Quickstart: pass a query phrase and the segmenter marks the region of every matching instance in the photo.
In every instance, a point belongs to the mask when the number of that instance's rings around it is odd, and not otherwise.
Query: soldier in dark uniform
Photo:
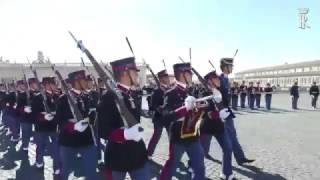
[[[266,109],[269,110],[271,109],[271,101],[272,97],[273,89],[270,85],[270,83],[267,83],[265,88],[264,89],[265,95]]]
[[[298,82],[294,82],[294,84],[290,89],[290,93],[292,101],[292,109],[298,110],[297,109],[299,108],[297,107],[299,96],[299,89]]]
[[[225,129],[231,141],[232,145],[232,149],[236,160],[239,165],[241,165],[245,163],[250,163],[254,161],[254,160],[246,158],[246,157],[240,144],[238,139],[237,134],[234,123],[234,119],[235,117],[232,111],[229,107],[228,100],[228,96],[229,82],[228,75],[232,73],[233,67],[233,58],[222,58],[220,61],[220,68],[222,72],[220,76],[221,86],[220,90],[222,95],[223,100],[223,104],[227,111],[221,111],[219,112],[221,120],[225,121]]]
[[[219,106],[220,101],[222,101],[222,96],[219,90],[220,86],[220,80],[218,76],[215,71],[211,71],[213,72],[208,73],[204,78],[208,83],[212,89],[212,92],[207,92],[202,96],[207,96],[212,94],[216,94],[215,101],[208,101],[208,109],[201,122],[200,128],[201,136],[201,141],[206,157],[210,158],[209,152],[212,136],[214,136],[219,144],[221,148],[223,153],[222,162],[222,172],[221,177],[224,179],[235,179],[232,173],[232,147],[231,142],[224,128],[224,123],[220,117],[219,114],[220,111]]]
[[[58,141],[57,124],[57,120],[54,116],[56,112],[56,102],[60,95],[61,94],[57,94],[57,89],[54,77],[43,77],[42,82],[43,87],[44,86],[45,90],[44,94],[41,94],[40,89],[37,83],[30,83],[30,87],[34,90],[31,105],[32,115],[35,120],[35,141],[37,146],[36,153],[36,162],[35,166],[40,170],[44,168],[44,163],[43,159],[46,146],[48,147],[49,142],[49,138],[51,139],[52,149],[52,153],[54,176],[60,176],[60,163]]]
[[[240,94],[240,104],[241,108],[245,108],[245,102],[247,94],[247,86],[245,85],[245,81],[242,81],[242,83],[239,88]]]
[[[149,159],[151,158],[154,152],[155,148],[159,141],[164,127],[164,123],[162,121],[162,115],[161,115],[163,108],[164,99],[164,95],[165,91],[169,90],[170,86],[170,83],[169,76],[166,70],[163,70],[159,72],[158,71],[157,75],[160,82],[160,87],[154,89],[151,98],[151,110],[155,112],[153,116],[152,121],[154,125],[154,131],[152,136],[149,142],[147,150],[148,150],[148,155]]]
[[[309,93],[311,97],[311,102],[312,100],[311,104],[314,110],[315,109],[316,109],[317,100],[319,95],[319,88],[316,84],[316,82],[313,82],[313,84],[310,88]]]
[[[1,118],[0,119],[1,119],[0,126],[0,131],[4,130],[5,126],[5,124],[3,120],[4,109],[5,105],[4,101],[6,93],[6,89],[4,84],[2,83],[0,83],[0,114]]]
[[[238,102],[239,92],[239,88],[238,83],[234,81],[232,84],[231,90],[229,91],[231,91],[232,107],[233,110],[237,110]]]
[[[16,91],[16,87],[14,81],[11,82],[13,83],[9,83],[8,86],[8,91],[5,98],[6,110],[6,115],[5,117],[8,124],[9,130],[6,135],[10,136],[11,135],[12,135],[10,140],[15,143],[19,141],[20,135],[20,128],[17,117],[16,106],[17,96]]]
[[[91,75],[87,75],[87,80],[88,86],[87,93],[89,94],[90,102],[90,107],[92,107],[91,111],[96,111],[97,106],[99,102],[101,95],[99,92],[99,87],[95,87],[94,77]],[[101,143],[100,138],[98,134],[98,125],[97,121],[93,122],[92,123],[94,127],[97,146],[97,151],[98,163],[100,169],[103,165],[103,161],[102,157],[103,147]],[[98,83],[97,86],[99,86]]]
[[[200,142],[199,135],[199,128],[200,122],[199,120],[203,115],[205,111],[200,109],[196,111],[192,105],[195,104],[195,98],[189,94],[187,84],[191,84],[192,79],[192,75],[190,63],[180,63],[173,66],[175,77],[177,81],[175,86],[166,92],[165,97],[165,108],[169,111],[178,111],[178,116],[173,118],[165,117],[162,119],[168,124],[170,137],[169,152],[169,159],[167,160],[161,173],[160,179],[163,180],[172,179],[173,174],[174,174],[184,152],[186,152],[190,160],[189,164],[191,172],[192,179],[204,179],[205,174],[204,161],[204,154],[203,149]],[[185,113],[181,113],[182,110]]]
[[[20,122],[22,139],[22,144],[21,149],[26,152],[28,152],[28,148],[31,136],[32,136],[32,128],[34,121],[31,115],[31,97],[28,97],[27,93],[28,89],[27,90],[26,82],[23,80],[19,80],[21,81],[17,81],[18,86],[17,89],[18,89],[17,94],[17,105],[16,109],[18,114],[18,117]]]
[[[248,97],[248,101],[249,107],[252,111],[254,109],[255,95],[255,87],[253,86],[253,82],[249,82],[249,87],[247,89]]]
[[[136,66],[134,57],[130,57],[111,62],[113,72],[117,85],[118,92],[122,94],[125,105],[137,121],[139,123],[131,127],[127,127],[127,123],[122,114],[117,107],[115,99],[115,95],[113,92],[109,91],[102,95],[101,102],[98,107],[98,120],[100,137],[108,140],[105,152],[105,163],[106,169],[105,174],[108,179],[124,180],[128,172],[132,180],[150,180],[147,163],[147,150],[143,138],[143,132],[140,123],[142,93],[138,86],[138,70]]]
[[[255,88],[254,86],[255,90],[255,97],[256,107],[259,108],[260,108],[261,96],[262,91],[263,93],[263,89],[264,88],[260,87],[260,82],[255,83],[257,84]]]
[[[86,71],[80,70],[68,74],[68,78],[72,88],[69,93],[74,102],[74,106],[69,99],[66,94],[62,94],[59,98],[57,104],[56,115],[55,117],[58,122],[59,130],[59,136],[60,156],[62,163],[62,179],[67,180],[74,167],[76,166],[76,155],[79,154],[81,155],[81,164],[83,168],[85,178],[90,179],[96,179],[97,155],[97,150],[94,143],[95,139],[93,129],[90,123],[95,121],[95,111],[90,111],[90,99],[88,93],[86,92],[87,88],[87,82],[85,72]],[[75,107],[79,110],[81,115],[83,119],[77,119],[74,113]]]

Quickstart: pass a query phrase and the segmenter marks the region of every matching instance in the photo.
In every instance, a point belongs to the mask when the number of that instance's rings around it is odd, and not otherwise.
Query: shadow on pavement
[[[249,179],[260,180],[285,180],[287,179],[278,174],[271,174],[267,172],[264,172],[261,168],[251,165],[242,165],[241,168],[235,167],[233,166],[232,170],[240,174],[249,178]],[[206,158],[211,161],[218,164],[222,164],[220,160],[217,160],[212,157],[210,155],[206,157]],[[250,170],[249,171],[245,170],[246,169]],[[245,169],[243,169],[244,167]]]

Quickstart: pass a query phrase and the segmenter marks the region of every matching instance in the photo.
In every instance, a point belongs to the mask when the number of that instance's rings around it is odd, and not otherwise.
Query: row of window
[[[265,83],[269,83],[272,85],[282,87],[291,87],[295,81],[298,81],[298,85],[300,86],[304,86],[308,87],[309,86],[314,82],[316,82],[319,86],[320,82],[320,76],[306,76],[304,77],[290,77],[272,78],[265,78],[257,79],[259,78],[249,79],[245,79],[246,82],[252,81],[253,83],[259,82],[263,85],[267,84]],[[241,79],[237,79],[235,80],[241,82]]]
[[[306,72],[319,72],[320,70],[320,66],[315,66],[311,67],[303,67],[290,69],[286,69],[273,71],[266,71],[262,72],[248,73],[244,74],[244,77],[262,76],[270,75],[287,74],[299,73]]]

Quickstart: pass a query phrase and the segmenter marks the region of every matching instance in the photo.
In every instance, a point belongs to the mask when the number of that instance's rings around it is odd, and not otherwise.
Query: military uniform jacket
[[[18,91],[17,94],[17,104],[16,111],[19,118],[21,122],[26,123],[34,123],[34,117],[33,119],[31,113],[28,113],[30,114],[24,112],[24,107],[28,105],[27,94],[27,92],[23,91]],[[31,94],[30,92],[30,97],[29,102],[31,102]]]
[[[35,119],[35,131],[40,132],[55,132],[57,129],[57,123],[55,118],[53,119],[54,120],[48,121],[45,119],[44,118],[46,111],[45,113],[44,103],[48,103],[47,104],[49,108],[49,112],[54,112],[55,110],[55,101],[54,96],[46,92],[46,96],[47,100],[48,101],[44,102],[44,98],[40,92],[33,92],[31,104],[32,113],[32,117]]]
[[[295,97],[299,97],[299,87],[297,85],[293,85],[290,90],[290,95]]]
[[[240,84],[239,89],[240,94],[242,94],[246,95],[247,91],[247,86],[245,85],[241,85]]]
[[[247,89],[248,96],[249,95],[255,95],[255,87],[251,86],[250,85]]]
[[[231,87],[231,91],[230,89],[231,93],[231,95],[234,96],[238,96],[239,94],[239,87]]]
[[[258,86],[256,86],[255,88],[254,86],[255,92],[256,95],[261,95],[262,91],[263,93],[263,88]]]
[[[150,110],[154,111],[153,122],[157,122],[156,121],[161,123],[162,121],[162,115],[164,100],[164,92],[166,89],[167,88],[164,87],[155,89],[154,90],[151,97],[151,108]]]
[[[78,120],[74,117],[70,108],[69,102],[67,97],[65,94],[61,94],[57,102],[56,113],[55,117],[58,123],[59,133],[59,144],[64,146],[77,148],[78,147],[82,147],[86,146],[93,145],[93,138],[91,134],[91,130],[89,126],[84,132],[79,132],[74,130],[74,125]],[[81,92],[75,90],[71,90],[70,94],[74,97],[77,106],[82,114],[82,118],[89,118],[89,122],[93,117],[89,117],[89,112],[91,108],[90,103],[89,94]]]
[[[311,86],[311,87],[309,91],[309,93],[310,95],[319,96],[319,87],[315,85]]]
[[[191,111],[177,114],[171,112],[170,115],[163,117],[163,121],[166,127],[170,127],[169,128],[170,141],[176,143],[185,143],[192,142],[198,140],[199,136],[199,127],[200,123],[199,119],[202,117],[205,112],[204,110],[199,110],[195,111]],[[184,86],[177,82],[177,85],[165,93],[165,111],[175,111],[183,106],[184,100],[187,96],[188,91]]]
[[[124,137],[124,129],[125,125],[117,107],[116,108],[115,97],[113,93],[108,90],[102,97],[97,109],[98,113],[99,136],[105,139],[108,139],[108,143],[105,152],[105,163],[106,167],[114,171],[129,171],[141,168],[144,166],[147,161],[147,152],[145,144],[142,140],[137,142],[130,140],[126,140]],[[140,122],[141,107],[142,95],[141,91],[134,90],[130,90],[129,88],[119,84],[118,88],[122,93],[124,100],[126,106],[138,122]]]
[[[16,114],[17,116],[16,111],[14,107],[16,104],[16,92],[12,91],[11,92],[7,92],[5,96],[5,100],[4,102],[6,106],[7,110],[7,112],[11,115],[16,116]]]
[[[200,133],[203,134],[209,134],[213,135],[220,134],[224,132],[224,124],[220,118],[219,115],[218,105],[214,104],[214,102],[210,100],[207,101],[208,105],[207,109],[206,111],[201,122],[200,129]],[[207,96],[208,96],[212,94],[211,92],[206,92],[202,95]]]
[[[266,95],[267,96],[271,96],[273,91],[273,88],[271,87],[266,87],[265,86],[264,91]]]
[[[4,91],[0,91],[0,109],[3,109],[5,106],[5,100],[6,92]]]

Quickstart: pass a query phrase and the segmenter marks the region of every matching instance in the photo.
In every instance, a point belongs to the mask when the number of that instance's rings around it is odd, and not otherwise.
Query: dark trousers
[[[148,163],[144,163],[146,164],[141,168],[128,172],[131,179],[134,180],[150,180],[149,174],[149,170]],[[107,170],[106,171],[106,176],[108,180],[125,180],[127,172],[115,171],[113,171],[109,169]]]
[[[21,128],[22,144],[22,148],[28,148],[31,136],[32,136],[32,126],[33,124],[31,123],[21,122]]]
[[[267,94],[265,95],[266,109],[270,110],[271,108],[271,103],[272,95],[271,94]]]
[[[227,135],[226,131],[223,133],[214,135],[221,148],[223,153],[222,162],[222,170],[223,174],[227,177],[231,175],[232,173],[232,147],[231,142],[228,135]],[[210,145],[211,143],[212,135],[208,134],[204,134],[202,135],[201,136],[201,143],[205,154],[209,154]]]
[[[7,117],[7,119],[10,131],[12,132],[12,138],[16,139],[20,138],[20,122],[18,118],[16,116],[9,114]]]
[[[245,159],[245,156],[242,148],[240,144],[238,139],[237,134],[235,127],[233,118],[231,117],[230,117],[226,119],[225,124],[225,130],[230,140],[232,146],[232,150],[234,154],[234,156],[238,164],[241,163],[242,163],[243,159]]]
[[[317,102],[318,96],[314,96],[312,99],[312,103],[311,101],[312,107],[316,108],[316,104]]]
[[[298,107],[297,106],[299,97],[295,96],[293,96],[292,99],[292,109],[297,109]]]
[[[93,145],[86,146],[82,147],[71,147],[61,146],[60,144],[60,155],[62,163],[62,180],[68,180],[68,178],[70,174],[74,169],[73,169],[76,165],[76,156],[79,152],[81,155],[81,164],[83,167],[85,179],[92,180],[98,179],[97,178],[96,168],[97,166],[97,154],[96,147]]]
[[[241,93],[240,96],[240,102],[241,108],[245,108],[246,94],[247,93]]]
[[[49,138],[51,139],[52,143],[52,151],[51,156],[53,160],[53,167],[54,171],[60,169],[60,164],[61,164],[59,155],[58,138],[58,134],[55,132],[36,132],[35,135],[35,141],[37,146],[36,149],[36,163],[40,164],[44,163],[43,162],[44,153],[47,145],[47,148],[49,143]]]
[[[260,108],[261,96],[261,94],[257,94],[255,95],[256,107],[259,108]]]
[[[192,179],[193,180],[203,180],[205,177],[204,155],[203,149],[201,144],[200,141],[193,141],[195,142],[177,143],[171,143],[170,152],[170,156],[168,160],[167,160],[163,169],[162,168],[161,176],[160,180],[171,180],[181,160],[183,153],[186,152],[190,160],[190,166],[192,169],[194,173]]]
[[[238,95],[232,95],[232,109],[235,109],[236,111],[238,104]]]
[[[162,132],[164,128],[163,124],[158,120],[154,120],[153,125],[154,123],[154,131],[152,136],[149,142],[147,150],[148,152],[148,156],[152,156],[159,141],[161,137],[162,133]]]
[[[250,94],[249,97],[249,105],[250,109],[254,109],[255,95],[254,94]]]

